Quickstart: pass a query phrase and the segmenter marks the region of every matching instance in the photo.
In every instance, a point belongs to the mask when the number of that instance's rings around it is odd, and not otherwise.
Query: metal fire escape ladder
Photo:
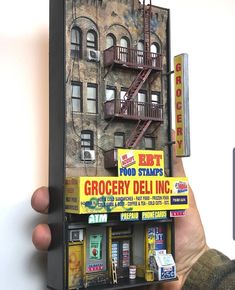
[[[130,100],[133,100],[136,95],[137,97],[137,95],[139,91],[150,74],[152,70],[153,69],[143,69],[137,76],[134,80],[129,88],[125,94],[121,105],[120,114],[123,114],[126,110],[127,112],[128,107],[130,104]]]
[[[151,0],[150,0],[150,4],[146,6],[145,4],[145,0],[143,2],[143,18],[144,40],[144,49],[147,53],[145,54],[145,58],[150,58],[151,58],[150,47],[151,39],[150,37],[151,33],[150,28],[151,30]],[[126,94],[127,96],[127,100],[121,108],[122,112],[125,111],[130,103],[128,100],[129,100],[137,95],[140,89],[144,83],[146,81],[152,70],[152,69],[151,69],[142,70],[130,87]],[[139,143],[152,122],[151,120],[139,120],[136,126],[128,140],[126,142],[126,148],[135,148]],[[148,63],[148,59],[147,59],[146,63]]]
[[[119,114],[123,115],[128,109],[134,97],[137,96],[139,91],[151,73],[152,69],[142,69],[134,80],[129,88],[125,94],[121,102],[121,106]],[[145,58],[151,58],[150,47],[150,43],[151,15],[151,0],[150,0],[150,4],[146,6],[144,0],[143,3],[143,19],[144,45],[144,49],[147,53],[145,54]],[[140,119],[137,124],[130,137],[125,144],[127,148],[132,148],[136,147],[144,135],[150,125],[152,121],[150,120],[142,120]],[[115,117],[114,115],[104,129],[106,130]]]
[[[150,120],[139,120],[137,125],[135,129],[133,131],[131,135],[127,141],[126,142],[126,148],[135,148],[138,144],[144,135],[150,125],[152,121]]]
[[[150,0],[150,4],[146,6],[145,4],[145,0],[143,2],[143,14],[144,24],[143,22],[144,28],[144,47],[145,51],[150,52],[151,35],[151,15],[152,11],[151,6],[151,0]],[[150,53],[149,53],[148,57],[150,57]]]

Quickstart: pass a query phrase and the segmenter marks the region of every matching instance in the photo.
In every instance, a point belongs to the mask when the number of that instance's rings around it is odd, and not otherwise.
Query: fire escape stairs
[[[152,70],[151,68],[149,69],[142,69],[134,80],[124,96],[119,113],[119,114],[124,115],[131,103],[130,101],[134,99],[138,94],[139,91],[145,82],[148,78]],[[139,119],[139,120],[135,128],[129,138],[126,142],[125,147],[128,148],[135,148],[139,143],[152,122],[152,120],[145,120]],[[144,0],[143,7],[143,19],[144,41],[144,49],[148,52],[145,57],[151,58],[150,47],[150,31],[151,27],[150,23],[151,19],[151,0],[150,0],[150,4],[146,6]],[[110,123],[111,123],[115,116],[114,115],[106,126],[104,130],[106,130]]]
[[[134,97],[136,97],[139,91],[150,74],[152,70],[153,69],[143,69],[137,76],[123,97],[124,101],[122,104],[120,111],[120,114],[124,114],[127,110],[129,105],[130,105],[130,101],[134,99]]]
[[[127,92],[125,96],[126,97],[126,101],[123,105],[121,109],[123,113],[127,108],[130,103],[129,100],[133,99],[138,93],[140,89],[149,76],[152,70],[153,69],[143,69],[134,81],[131,86]],[[142,120],[140,119],[128,140],[126,142],[126,148],[135,148],[139,143],[152,122],[151,120]],[[144,31],[144,45],[145,51],[147,51],[150,53],[145,56],[151,58],[150,49],[150,37],[151,23],[150,25],[151,17],[151,0],[150,1],[150,5],[146,6],[144,1],[143,5]]]
[[[152,121],[150,120],[139,120],[137,126],[136,126],[128,140],[126,142],[125,147],[128,148],[135,148],[138,144],[142,138],[149,127]]]

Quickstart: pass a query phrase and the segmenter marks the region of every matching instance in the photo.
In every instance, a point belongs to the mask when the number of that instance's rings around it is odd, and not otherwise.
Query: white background
[[[31,243],[31,232],[35,224],[46,219],[33,212],[30,206],[31,193],[39,186],[47,184],[48,164],[48,37],[49,0],[17,0],[7,1],[0,0],[0,92],[1,96],[0,117],[1,187],[0,220],[1,233],[0,242],[0,290],[46,290],[46,255],[35,251]],[[171,24],[172,56],[184,52],[189,53],[190,81],[190,99],[192,156],[184,162],[194,191],[205,228],[209,246],[219,249],[230,257],[235,259],[235,243],[232,238],[232,150],[235,145],[235,111],[234,106],[235,60],[234,56],[235,48],[234,30],[235,26],[235,0],[162,0],[156,1],[152,0],[153,4],[171,9]]]

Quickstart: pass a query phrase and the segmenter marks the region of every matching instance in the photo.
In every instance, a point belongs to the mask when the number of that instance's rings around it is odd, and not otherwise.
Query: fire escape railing
[[[163,105],[150,102],[141,102],[134,100],[129,100],[129,101],[118,99],[112,99],[114,100],[106,101],[104,104],[104,114],[106,119],[112,117],[113,115],[128,119],[132,119],[136,120],[143,119],[149,119],[158,121],[162,121],[163,119]],[[125,110],[122,110],[122,108],[125,104]],[[127,105],[126,107],[126,103],[128,103]]]
[[[148,51],[137,50],[135,49],[122,47],[120,46],[113,46],[103,51],[105,52],[104,53],[104,64],[105,66],[109,66],[115,63],[118,64],[122,65],[126,65],[127,67],[138,68],[151,68],[155,70],[162,70],[162,55],[159,53],[155,53]]]
[[[162,108],[154,111],[155,108],[151,107],[153,104],[148,107],[149,104],[144,102],[136,102],[136,98],[140,90],[151,74],[152,71],[162,71],[162,54],[150,52],[151,36],[151,22],[152,10],[151,0],[149,5],[145,5],[145,0],[143,0],[143,22],[144,44],[144,50],[139,50],[118,46],[112,46],[104,51],[104,66],[112,68],[114,64],[119,64],[123,67],[141,69],[141,70],[131,84],[125,95],[123,100],[121,100],[118,109],[114,100],[112,104],[111,102],[106,102],[104,108],[105,118],[110,120],[106,126],[105,131],[115,117],[131,118],[138,121],[136,126],[129,137],[126,141],[125,146],[127,148],[136,148],[144,135],[154,120],[155,121],[162,122]],[[151,116],[154,112],[156,114],[155,118]]]

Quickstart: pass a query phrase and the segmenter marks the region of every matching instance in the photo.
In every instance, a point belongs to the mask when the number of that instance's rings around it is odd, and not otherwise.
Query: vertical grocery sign
[[[176,155],[180,157],[186,157],[190,156],[190,138],[189,115],[189,98],[188,75],[188,54],[181,54],[174,57],[174,73],[175,79],[174,77],[175,89],[175,119],[176,141]]]

